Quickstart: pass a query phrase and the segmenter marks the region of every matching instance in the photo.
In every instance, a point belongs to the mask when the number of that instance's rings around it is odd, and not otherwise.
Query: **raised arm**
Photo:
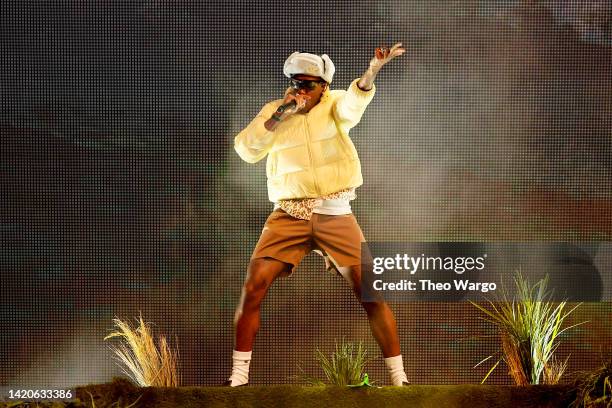
[[[334,109],[334,114],[336,119],[346,131],[358,124],[367,106],[374,96],[376,89],[374,84],[374,80],[382,67],[394,58],[404,53],[406,50],[401,47],[401,43],[397,43],[390,49],[377,49],[376,54],[370,62],[368,68],[361,77],[353,81],[344,95],[337,100]]]
[[[397,43],[389,49],[387,48],[376,48],[375,55],[370,62],[368,68],[361,77],[358,83],[359,88],[365,91],[370,90],[373,86],[374,80],[382,67],[396,57],[401,55],[406,51],[402,47],[402,43]]]

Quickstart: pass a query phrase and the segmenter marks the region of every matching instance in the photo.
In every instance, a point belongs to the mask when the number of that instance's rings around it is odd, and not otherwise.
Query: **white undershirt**
[[[328,215],[338,215],[351,214],[352,212],[349,199],[319,199],[318,202],[313,209],[313,213]],[[281,207],[275,202],[274,209],[275,210]]]

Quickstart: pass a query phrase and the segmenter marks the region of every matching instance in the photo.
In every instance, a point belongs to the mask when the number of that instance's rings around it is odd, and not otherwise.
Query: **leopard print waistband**
[[[313,209],[323,200],[339,199],[350,200],[356,199],[355,188],[349,188],[317,198],[296,199],[280,200],[278,203],[279,207],[293,217],[305,220],[311,220]]]

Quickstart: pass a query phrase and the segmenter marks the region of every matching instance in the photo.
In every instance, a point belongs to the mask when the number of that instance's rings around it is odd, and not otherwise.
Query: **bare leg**
[[[242,290],[241,298],[235,313],[234,321],[235,329],[235,350],[240,351],[251,351],[253,346],[254,340],[260,325],[260,306],[274,280],[284,273],[288,273],[293,265],[271,258],[260,258],[250,261],[247,274]]]
[[[400,345],[396,322],[392,311],[385,301],[365,302],[361,301],[361,264],[348,267],[340,267],[338,268],[342,275],[350,284],[353,291],[367,313],[372,333],[378,344],[385,358],[397,356],[401,353],[400,349]]]

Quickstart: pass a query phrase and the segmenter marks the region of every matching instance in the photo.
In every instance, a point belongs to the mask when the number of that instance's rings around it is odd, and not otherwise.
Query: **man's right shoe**
[[[232,380],[228,380],[223,383],[223,386],[230,387],[231,387]],[[244,383],[246,384],[242,384],[235,387],[248,386],[248,383]]]

